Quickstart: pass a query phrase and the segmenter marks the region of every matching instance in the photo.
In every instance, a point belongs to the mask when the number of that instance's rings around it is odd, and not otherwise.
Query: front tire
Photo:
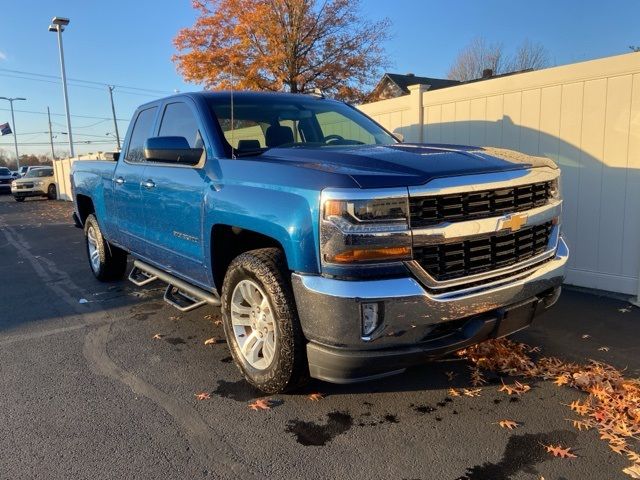
[[[308,366],[306,356],[305,341],[299,321],[283,252],[275,247],[245,252],[233,260],[226,273],[222,289],[222,311],[223,323],[228,345],[236,364],[247,381],[256,388],[268,394],[272,394],[295,389],[308,379]]]
[[[14,197],[15,199],[15,201],[19,202],[23,202],[25,201],[25,197]]]
[[[104,239],[97,220],[93,214],[90,214],[85,221],[85,227],[84,227],[86,243],[87,253],[91,269],[95,277],[101,281],[106,281],[119,280],[124,276],[127,265],[127,253],[121,249],[110,244]]]
[[[47,193],[47,198],[50,200],[56,200],[57,198],[57,188],[55,184],[50,184],[52,185],[49,185]]]

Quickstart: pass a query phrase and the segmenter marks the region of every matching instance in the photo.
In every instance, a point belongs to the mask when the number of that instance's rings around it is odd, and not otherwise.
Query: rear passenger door
[[[114,230],[116,236],[115,241],[128,249],[133,253],[144,256],[146,252],[144,208],[141,197],[141,184],[146,166],[143,149],[145,140],[152,136],[158,109],[157,105],[140,111],[135,119],[133,128],[124,157],[119,160],[112,179],[112,199],[105,198],[116,223]]]
[[[191,148],[203,148],[203,155],[198,165],[194,166],[177,164],[147,163],[142,190],[146,221],[146,238],[148,242],[149,258],[163,269],[206,288],[208,281],[207,267],[204,261],[204,247],[202,226],[205,179],[204,166],[206,151],[201,134],[202,129],[195,107],[190,100],[186,99],[165,104],[162,112],[158,136],[178,136],[186,138]]]

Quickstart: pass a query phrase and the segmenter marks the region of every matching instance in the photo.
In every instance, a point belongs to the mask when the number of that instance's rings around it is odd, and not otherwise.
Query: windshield
[[[0,169],[0,176],[10,176],[12,175],[11,171],[7,168],[3,168],[5,167],[1,168]]]
[[[218,98],[210,100],[210,107],[216,118],[226,141],[225,149],[228,157],[232,157],[231,153],[237,156],[261,154],[271,148],[329,148],[334,147],[393,144],[398,142],[395,138],[366,116],[354,108],[340,102],[314,97],[300,95],[299,99],[293,99],[289,96],[280,98],[274,95],[261,98],[244,98],[240,95],[234,99],[233,130],[231,126],[231,113],[230,102],[224,102]]]
[[[24,177],[25,178],[29,178],[46,177],[51,176],[53,175],[53,171],[52,169],[44,168],[37,168],[39,169],[34,169],[28,172]]]

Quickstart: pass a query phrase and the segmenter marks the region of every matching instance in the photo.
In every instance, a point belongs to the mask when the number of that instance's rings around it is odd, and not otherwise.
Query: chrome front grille
[[[506,213],[526,211],[546,204],[552,196],[553,181],[546,181],[523,185],[489,190],[420,197],[411,197],[409,203],[411,224],[412,228],[425,227],[445,222],[463,221],[502,215]]]
[[[503,232],[481,238],[475,238],[458,242],[423,246],[414,248],[414,259],[435,281],[443,281],[461,278],[507,267],[523,262],[543,253],[547,250],[554,222],[549,221],[543,224],[528,227],[513,233]]]
[[[409,187],[409,204],[413,260],[405,263],[423,285],[434,292],[481,288],[482,284],[508,281],[510,275],[521,275],[552,257],[559,240],[559,220],[563,204],[558,194],[558,169],[543,167],[530,169],[436,179],[421,187]]]

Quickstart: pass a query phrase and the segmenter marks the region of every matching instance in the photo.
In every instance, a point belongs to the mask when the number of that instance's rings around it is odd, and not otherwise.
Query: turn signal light
[[[402,260],[410,258],[411,252],[410,247],[389,247],[385,248],[361,249],[352,249],[336,254],[332,259],[328,259],[329,261],[337,263],[349,263],[382,260]]]

